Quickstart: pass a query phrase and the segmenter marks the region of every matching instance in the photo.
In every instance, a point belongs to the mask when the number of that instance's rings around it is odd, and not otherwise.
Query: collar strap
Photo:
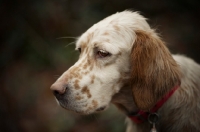
[[[147,120],[149,115],[149,114],[157,112],[159,108],[161,108],[164,103],[168,100],[179,87],[181,85],[178,85],[176,86],[168,93],[162,98],[158,101],[154,107],[147,112],[143,112],[145,111],[139,110],[136,114],[132,115],[129,115],[129,118],[134,122],[138,124],[143,122]]]

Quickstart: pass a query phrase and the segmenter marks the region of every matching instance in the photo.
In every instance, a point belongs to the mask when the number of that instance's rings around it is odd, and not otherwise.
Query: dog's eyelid
[[[103,50],[99,50],[99,52],[106,53],[110,53],[107,51]]]
[[[109,51],[102,50],[98,50],[97,52],[97,56],[100,58],[104,58],[112,55],[110,54],[112,53],[107,52]]]

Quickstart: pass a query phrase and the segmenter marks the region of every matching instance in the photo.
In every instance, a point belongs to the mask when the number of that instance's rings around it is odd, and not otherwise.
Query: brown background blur
[[[124,116],[113,106],[103,113],[87,116],[80,116],[67,111],[58,106],[49,88],[52,83],[78,59],[78,53],[74,51],[74,44],[67,46],[70,43],[76,41],[73,39],[56,39],[63,36],[76,37],[80,35],[95,23],[103,18],[116,12],[128,9],[139,11],[143,15],[149,19],[148,21],[152,27],[157,29],[169,46],[170,50],[174,53],[186,54],[187,56],[192,57],[195,61],[200,62],[200,1],[190,0],[6,0],[0,2],[0,38],[1,42],[0,55],[0,68],[1,72],[0,77],[0,132],[123,132],[125,129]]]

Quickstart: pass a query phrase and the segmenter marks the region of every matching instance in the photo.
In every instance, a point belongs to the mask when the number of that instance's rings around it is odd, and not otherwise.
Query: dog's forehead
[[[135,39],[134,32],[136,30],[142,29],[146,29],[150,28],[146,21],[144,17],[140,15],[136,12],[126,11],[118,13],[117,13],[106,18],[95,24],[84,33],[81,35],[76,44],[76,48],[82,47],[86,47],[89,43],[90,46],[94,46],[95,43],[101,43],[114,44],[120,48],[127,48],[126,46],[130,47],[132,43]]]

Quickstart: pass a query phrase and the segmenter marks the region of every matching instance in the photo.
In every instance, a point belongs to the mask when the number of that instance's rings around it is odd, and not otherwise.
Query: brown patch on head
[[[69,72],[72,73],[76,72],[78,69],[79,68],[75,66],[71,69],[70,70]]]
[[[93,84],[94,83],[95,75],[92,75],[91,78],[91,84]]]
[[[79,76],[82,76],[78,73],[80,72],[75,72],[72,74],[74,78],[79,78]]]
[[[81,96],[77,96],[76,95],[75,100],[80,100],[84,98]]]
[[[79,71],[81,69],[86,62],[86,59],[83,59],[79,65],[78,68],[79,66]]]
[[[71,74],[68,74],[67,77],[66,81],[67,80],[71,80],[73,78]]]
[[[113,25],[113,26],[116,31],[120,31],[120,27],[116,25]]]
[[[88,48],[85,48],[85,53],[88,54]]]
[[[89,106],[86,111],[91,111],[93,108],[94,107]]]
[[[94,64],[90,57],[89,57],[89,55],[87,55],[87,60],[83,66],[83,71],[82,71],[82,74],[83,74],[85,75],[88,74],[90,70],[91,71],[92,70]],[[88,69],[86,72],[86,69]],[[88,68],[89,68],[89,69]]]
[[[91,60],[88,54],[87,59],[88,57],[87,61],[88,65],[91,65]]]
[[[76,90],[80,89],[79,82],[79,80],[75,80],[74,87]]]
[[[90,66],[89,70],[92,71],[93,67],[94,67],[94,63],[91,65]]]
[[[108,36],[109,34],[110,33],[107,32],[103,33],[103,35]]]
[[[82,76],[78,76],[78,79],[81,80],[82,78]]]
[[[133,94],[134,100],[139,109],[144,110],[148,110],[154,106],[157,101],[176,85],[179,83],[180,78],[180,74],[179,67],[164,44],[159,38],[156,34],[144,32],[145,31],[136,31],[136,37],[137,37],[134,44],[133,44],[131,56],[131,83]]]
[[[87,71],[83,72],[83,75],[87,75],[89,72],[90,71]]]
[[[84,94],[87,94],[87,97],[90,98],[91,98],[91,94],[90,91],[86,85],[85,87],[82,87],[84,88],[80,91]]]
[[[87,62],[83,65],[83,69],[86,69],[88,66]]]
[[[92,102],[93,108],[97,108],[98,104],[98,102],[94,100],[92,100]]]
[[[74,78],[82,78],[82,75],[80,73],[80,66],[74,66],[71,70],[70,68],[69,74],[71,79]]]
[[[90,105],[87,109],[87,111],[90,111],[97,108],[98,104],[99,103],[95,100],[92,100],[92,105]]]

